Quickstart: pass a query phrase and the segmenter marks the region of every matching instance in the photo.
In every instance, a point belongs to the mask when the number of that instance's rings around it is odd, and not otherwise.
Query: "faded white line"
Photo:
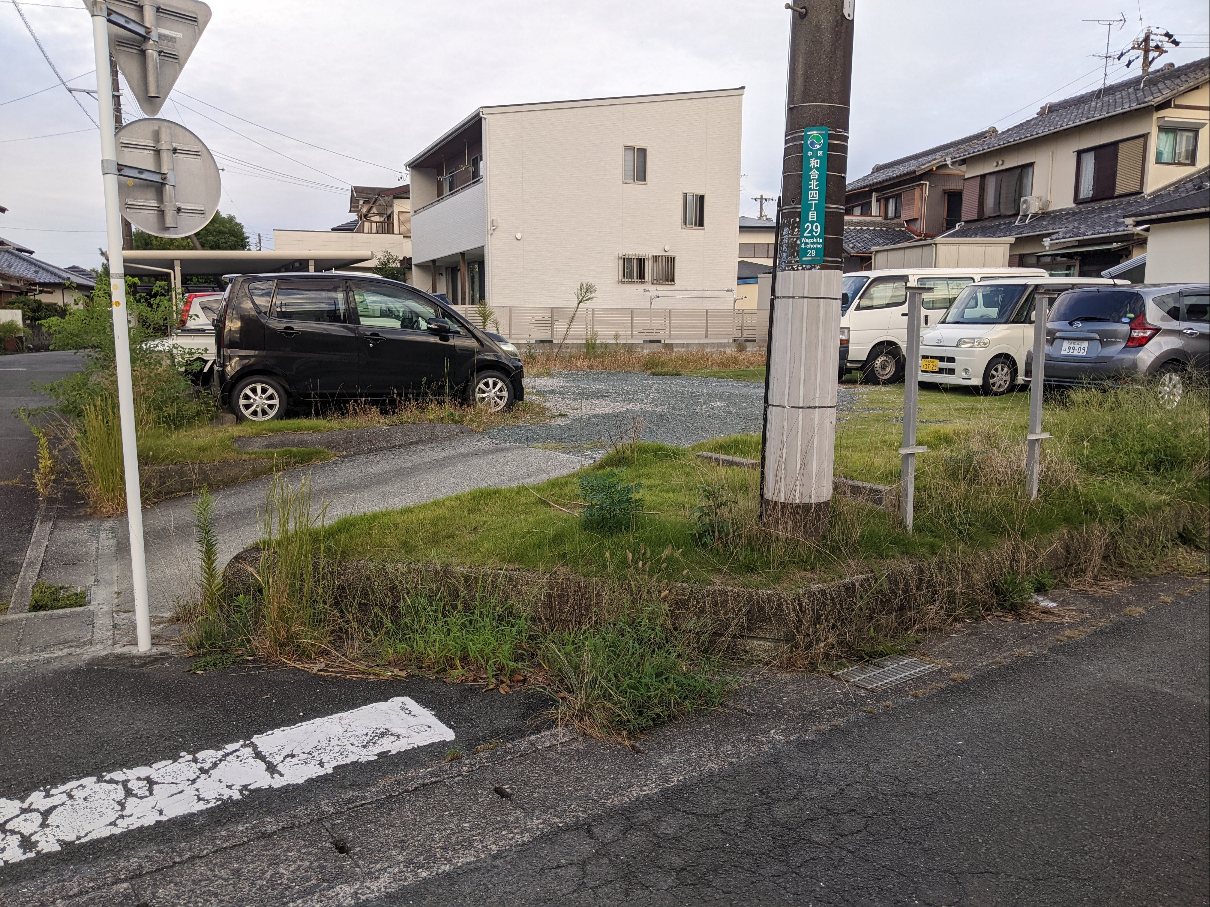
[[[432,714],[409,698],[401,697],[272,731],[213,750],[207,750],[154,764],[81,779],[63,785],[39,789],[20,801],[0,798],[0,866],[61,849],[64,844],[94,840],[192,813],[243,797],[249,791],[294,785],[329,773],[341,765],[368,761],[436,742],[454,739],[455,734]]]

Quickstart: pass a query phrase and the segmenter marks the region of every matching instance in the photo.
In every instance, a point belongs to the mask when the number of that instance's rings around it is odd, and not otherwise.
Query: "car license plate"
[[[1086,341],[1065,340],[1062,344],[1061,349],[1061,355],[1068,356],[1082,356],[1087,355],[1089,343]]]
[[[940,360],[933,358],[922,358],[921,361],[920,368],[922,372],[938,372],[940,368]]]

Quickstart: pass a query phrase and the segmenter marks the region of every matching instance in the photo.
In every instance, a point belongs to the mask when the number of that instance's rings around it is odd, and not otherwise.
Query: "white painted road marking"
[[[401,697],[271,731],[215,750],[206,750],[148,766],[122,770],[37,790],[21,801],[0,798],[0,865],[59,850],[64,844],[94,840],[237,800],[250,791],[294,785],[331,772],[337,767],[452,739],[456,735],[432,714],[409,698]]]

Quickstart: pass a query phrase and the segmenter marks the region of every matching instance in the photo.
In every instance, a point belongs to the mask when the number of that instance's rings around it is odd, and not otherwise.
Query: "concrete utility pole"
[[[752,198],[752,200],[758,202],[759,208],[758,218],[762,220],[766,218],[765,211],[765,207],[768,202],[770,202],[777,200],[762,193],[758,196]]]
[[[846,179],[855,0],[798,0],[785,6],[792,10],[783,173],[774,297],[771,303],[761,487],[761,518],[766,525],[797,535],[818,535],[827,527],[833,486],[844,205]]]

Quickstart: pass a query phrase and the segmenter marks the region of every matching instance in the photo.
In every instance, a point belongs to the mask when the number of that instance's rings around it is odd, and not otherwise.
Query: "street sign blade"
[[[192,235],[207,225],[216,212],[221,191],[220,176],[215,160],[200,138],[179,124],[160,118],[145,118],[128,123],[118,132],[116,169],[121,214],[131,224],[148,233],[164,237],[182,237]]]
[[[158,114],[211,18],[210,6],[198,0],[108,0],[108,30],[110,51],[144,113],[153,117]]]
[[[829,131],[828,127],[812,127],[804,130],[803,143],[802,197],[801,201],[798,258],[800,264],[818,266],[824,263],[826,203],[826,189],[828,162]]]

